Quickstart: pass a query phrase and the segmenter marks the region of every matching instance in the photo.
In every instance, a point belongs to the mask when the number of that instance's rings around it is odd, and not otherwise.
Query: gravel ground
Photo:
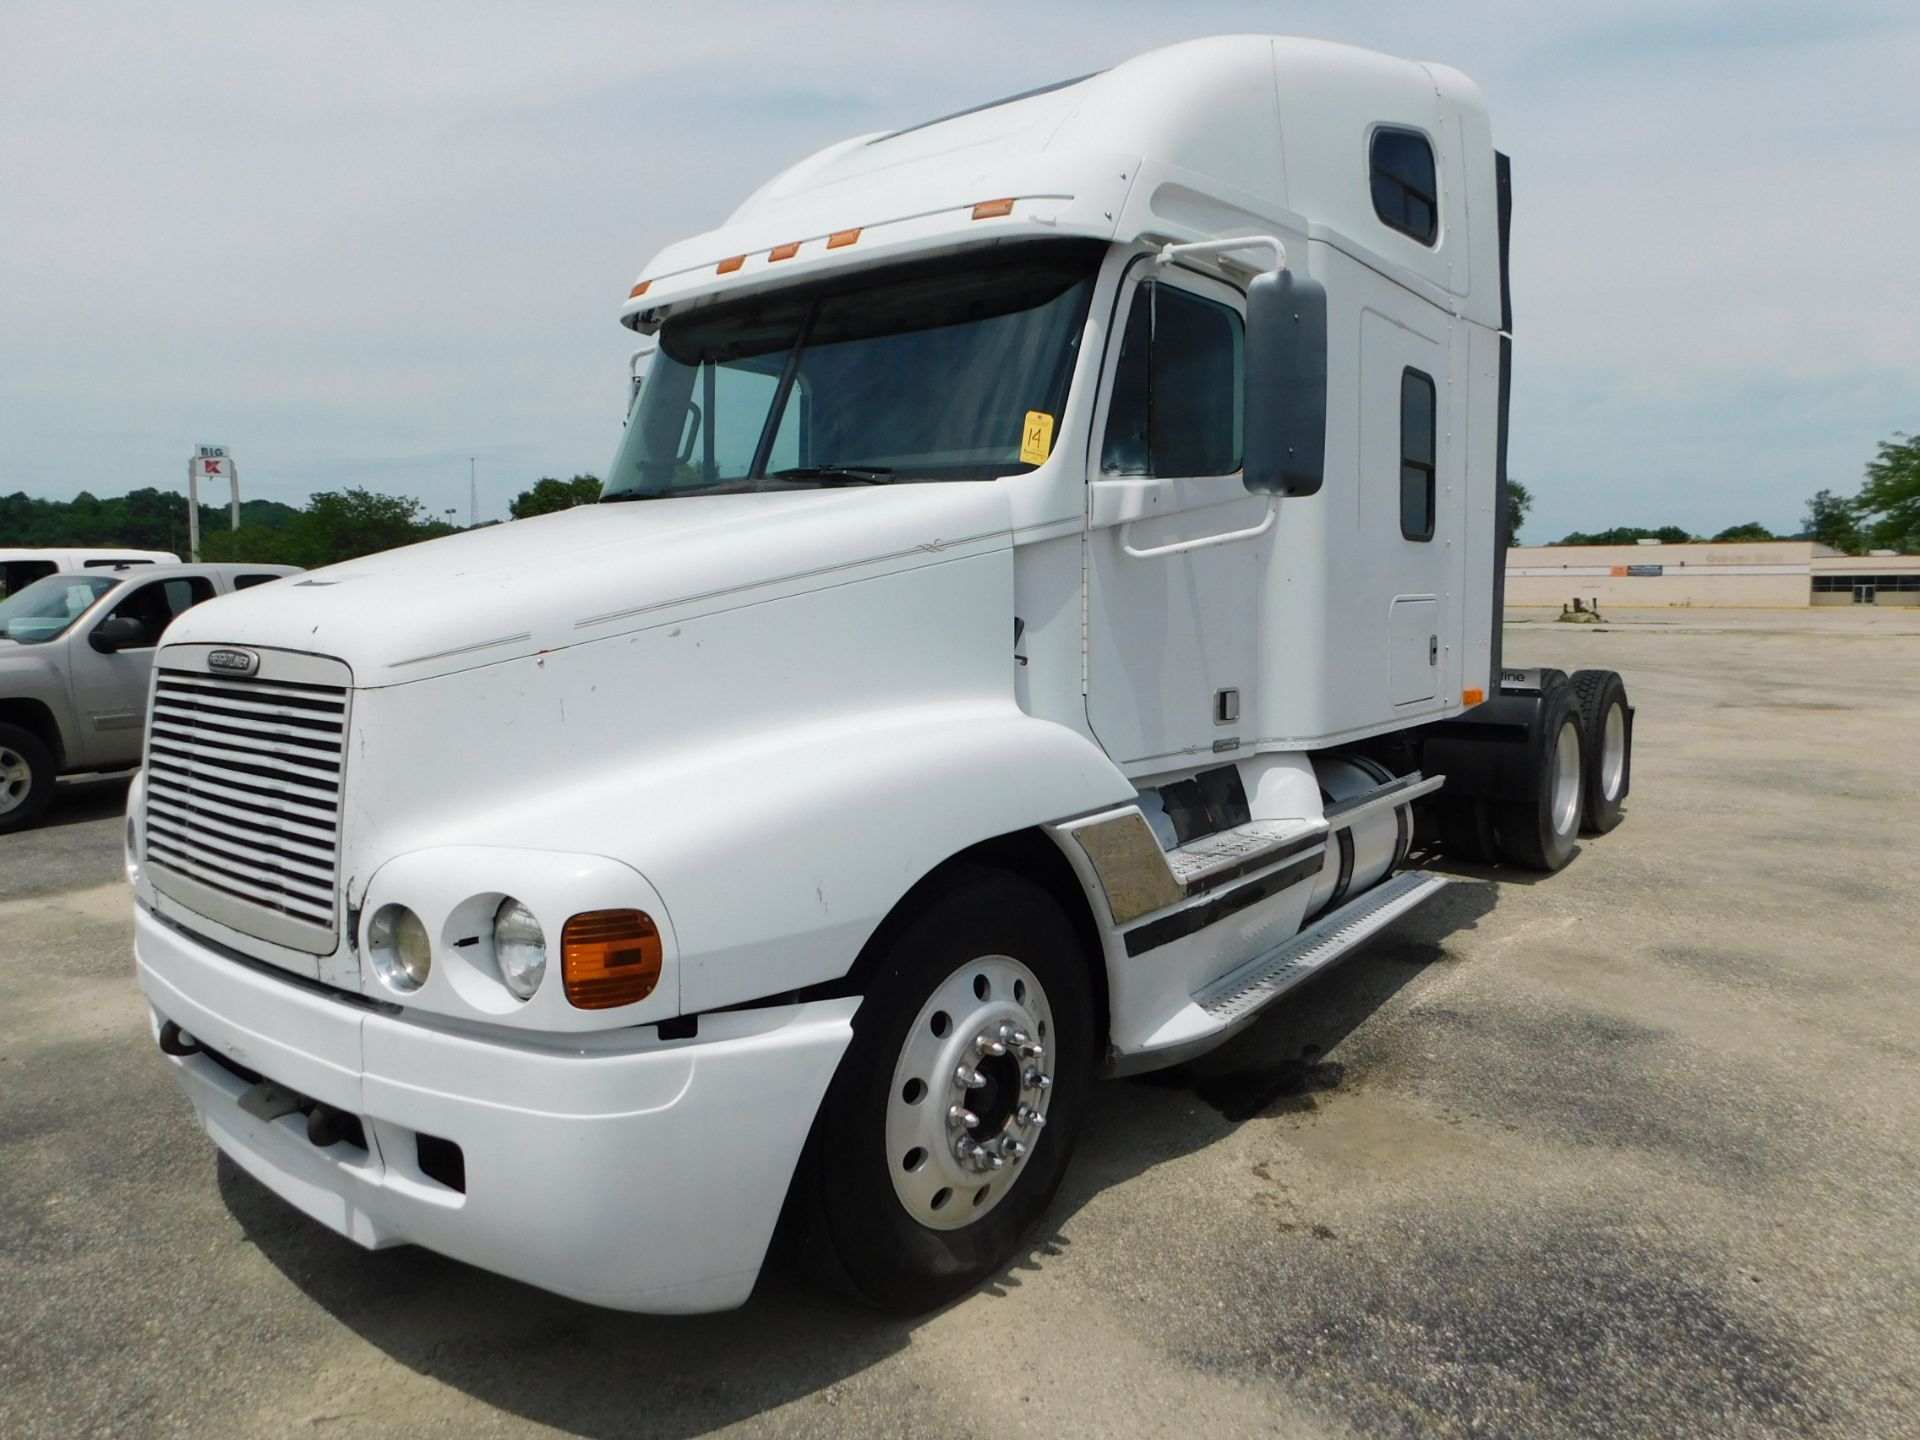
[[[775,1269],[743,1312],[676,1322],[597,1312],[411,1249],[369,1254],[331,1236],[214,1156],[150,1041],[129,971],[128,898],[116,882],[123,783],[75,787],[43,830],[0,839],[0,1435],[227,1435],[1164,1434],[1344,1436],[1910,1436],[1920,1432],[1920,998],[1920,901],[1908,873],[1920,840],[1920,614],[1636,612],[1581,630],[1515,613],[1508,662],[1621,669],[1639,711],[1630,819],[1549,880],[1460,868],[1461,883],[1219,1053],[1181,1072],[1102,1086],[1075,1169],[1032,1254],[981,1292],[911,1323],[860,1312]]]

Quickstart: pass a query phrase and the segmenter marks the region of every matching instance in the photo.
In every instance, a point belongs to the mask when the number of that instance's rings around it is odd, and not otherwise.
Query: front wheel
[[[1093,1003],[1085,955],[1071,925],[1045,891],[1010,874],[968,867],[929,897],[885,945],[854,1025],[854,1037],[819,1112],[796,1178],[793,1199],[803,1249],[817,1269],[880,1308],[911,1314],[938,1305],[1004,1268],[1055,1195],[1078,1135],[1093,1077]]]
[[[54,794],[56,766],[52,754],[41,740],[29,731],[10,725],[0,725],[0,833],[23,829],[35,823],[50,805]]]

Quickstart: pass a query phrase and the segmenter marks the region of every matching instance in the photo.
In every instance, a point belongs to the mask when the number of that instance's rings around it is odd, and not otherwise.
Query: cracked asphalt
[[[1915,1436],[1920,1430],[1920,897],[1911,877],[1920,839],[1920,612],[1637,612],[1582,629],[1515,612],[1508,663],[1618,668],[1639,711],[1629,819],[1548,880],[1455,866],[1459,883],[1212,1057],[1172,1074],[1102,1085],[1068,1183],[1030,1254],[991,1285],[934,1315],[907,1322],[859,1311],[776,1266],[742,1312],[677,1321],[598,1312],[412,1249],[367,1254],[319,1229],[214,1154],[154,1049],[130,973],[128,898],[116,879],[124,781],[72,786],[42,830],[0,838],[0,1436],[651,1435]]]

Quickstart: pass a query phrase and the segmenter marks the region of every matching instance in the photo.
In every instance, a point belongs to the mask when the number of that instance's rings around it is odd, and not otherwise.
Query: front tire
[[[854,1036],[817,1117],[794,1182],[793,1203],[803,1255],[820,1272],[878,1308],[912,1314],[946,1302],[1005,1267],[1058,1190],[1084,1116],[1093,1073],[1093,1001],[1085,954],[1070,923],[1046,893],[1028,881],[983,867],[957,869],[884,944],[854,1026]]]
[[[0,725],[0,834],[27,828],[37,822],[51,803],[55,790],[56,767],[52,754],[44,743],[31,732],[13,725]]]

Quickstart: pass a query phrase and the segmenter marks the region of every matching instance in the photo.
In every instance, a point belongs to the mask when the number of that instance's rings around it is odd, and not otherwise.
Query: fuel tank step
[[[1193,996],[1195,1003],[1213,1019],[1229,1026],[1248,1018],[1386,926],[1434,896],[1449,883],[1447,878],[1421,871],[1406,871],[1390,878],[1322,918],[1280,946],[1256,958]]]

